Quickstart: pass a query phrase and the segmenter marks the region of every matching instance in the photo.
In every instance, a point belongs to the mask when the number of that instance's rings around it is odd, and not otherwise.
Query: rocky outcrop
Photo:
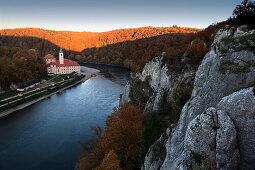
[[[186,162],[182,166],[182,168],[192,167],[190,166],[194,165],[201,165],[206,158],[212,158],[216,163],[216,168],[231,169],[236,169],[239,161],[239,152],[237,148],[236,130],[234,124],[230,118],[227,113],[221,110],[217,110],[213,107],[208,109],[203,113],[199,115],[189,123],[184,140],[183,160]]]
[[[161,55],[163,56],[157,57],[145,65],[141,73],[135,75],[131,75],[131,78],[125,88],[124,93],[121,99],[120,104],[131,101],[135,103],[144,107],[144,113],[150,113],[153,111],[158,111],[163,101],[172,102],[173,93],[176,88],[183,87],[189,87],[193,85],[195,73],[195,69],[189,66],[187,66],[180,71],[173,72],[169,72],[169,67],[164,61],[164,54]]]
[[[255,167],[255,112],[255,99],[254,92],[253,88],[248,88],[232,94],[232,95],[225,97],[218,103],[217,108],[225,111],[233,121],[238,135],[237,138],[238,146],[240,153],[241,160],[240,161],[240,166],[239,164],[240,169],[254,169]]]
[[[122,105],[122,104],[130,102],[129,94],[130,92],[130,85],[131,84],[127,83],[124,89],[124,91],[120,99],[120,105]]]
[[[166,143],[168,138],[170,137],[171,131],[173,127],[169,128],[167,128],[166,132],[161,135],[161,136],[150,148],[144,162],[144,167],[142,167],[143,170],[146,169],[154,170],[158,170],[161,166],[163,162],[166,155],[166,151],[165,146]]]
[[[255,142],[254,138],[255,132],[253,129],[255,126],[254,118],[255,116],[253,88],[245,89],[255,83],[255,57],[253,49],[255,49],[254,36],[254,31],[241,28],[236,29],[227,27],[220,30],[216,33],[215,38],[210,50],[204,58],[196,73],[194,84],[194,88],[191,99],[184,105],[177,127],[172,129],[168,139],[165,145],[166,151],[166,156],[160,169],[187,169],[193,166],[207,166],[203,162],[212,157],[215,161],[217,169],[253,169],[255,160],[254,154]],[[144,165],[145,169],[151,165],[148,160]],[[154,154],[153,150],[149,150],[147,157]]]

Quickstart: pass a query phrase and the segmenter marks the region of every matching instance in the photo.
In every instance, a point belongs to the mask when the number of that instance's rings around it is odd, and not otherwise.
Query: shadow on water
[[[79,63],[83,66],[84,66],[97,69],[100,70],[100,74],[104,77],[116,83],[118,83],[122,85],[125,85],[127,81],[130,77],[130,70],[126,68],[118,66],[114,66],[102,64],[86,63]],[[124,74],[125,76],[122,75]]]

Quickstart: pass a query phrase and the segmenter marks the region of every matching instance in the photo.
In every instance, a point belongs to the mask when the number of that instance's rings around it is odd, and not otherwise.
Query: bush
[[[188,54],[188,56],[191,56],[192,60],[196,62],[199,61],[201,61],[205,55],[208,51],[208,49],[207,49],[205,44],[203,40],[199,39],[196,39],[192,41],[191,45],[189,45],[187,50]]]
[[[189,89],[177,89],[174,93],[174,99],[171,106],[171,112],[169,118],[170,123],[174,123],[172,124],[178,123],[182,109],[186,102],[190,99],[191,95],[191,90]]]
[[[106,154],[101,165],[94,169],[97,170],[121,170],[122,168],[120,166],[120,162],[117,155],[116,154],[112,149],[108,154]]]
[[[147,116],[144,126],[144,129],[142,133],[141,140],[141,151],[140,155],[141,161],[139,162],[143,163],[147,152],[148,152],[149,148],[160,136],[164,131],[164,127],[165,127],[163,122],[160,116],[155,112],[154,112]]]
[[[243,0],[242,4],[237,6],[233,12],[233,18],[230,18],[228,22],[230,23],[228,24],[234,24],[238,26],[241,25],[248,25],[252,28],[255,28],[255,24],[254,20],[255,16],[255,2],[250,2],[247,0]]]

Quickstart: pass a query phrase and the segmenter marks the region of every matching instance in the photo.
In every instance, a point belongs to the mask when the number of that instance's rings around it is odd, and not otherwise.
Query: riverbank
[[[122,70],[109,68],[109,71],[115,79],[110,79],[103,74],[105,73],[100,70],[97,76],[62,92],[54,95],[39,102],[0,119],[0,163],[0,169],[12,170],[17,168],[26,170],[45,169],[56,169],[67,170],[74,169],[80,155],[79,148],[79,143],[92,138],[92,133],[89,128],[97,126],[105,127],[105,121],[109,115],[113,113],[113,108],[118,107],[119,100],[119,96],[123,91],[128,79],[129,72],[123,72]]]
[[[89,79],[91,74],[96,74],[100,72],[100,71],[96,69],[90,68],[83,66],[81,66],[81,73],[86,76],[85,77],[78,81],[77,81],[70,85],[56,91],[39,98],[26,103],[22,104],[19,105],[4,111],[0,112],[0,118],[3,118],[5,116],[12,114],[12,113],[25,108],[36,103],[49,97],[57,93],[59,93],[74,86],[83,82],[84,82]]]

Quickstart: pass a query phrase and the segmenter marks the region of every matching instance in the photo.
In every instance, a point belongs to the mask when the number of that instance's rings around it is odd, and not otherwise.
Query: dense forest
[[[188,47],[188,55],[193,57],[191,63],[196,65],[201,61],[201,57],[209,50],[206,47],[210,46],[211,42],[211,38],[215,30],[227,24],[224,22],[209,26],[207,29],[194,33],[172,33],[146,38],[141,39],[133,41],[127,41],[119,43],[107,45],[102,47],[87,48],[77,55],[69,55],[68,58],[79,61],[101,63],[115,65],[123,66],[131,69],[132,72],[139,72],[143,68],[146,63],[155,57],[161,55],[162,52],[164,52],[170,65],[174,65],[176,67],[180,66],[180,61],[183,55]],[[194,40],[196,40],[191,48],[190,44]]]
[[[74,59],[80,61],[102,63],[124,66],[124,67],[131,68],[132,72],[138,72],[142,69],[145,64],[153,58],[160,55],[164,50],[169,58],[176,58],[184,53],[186,49],[188,44],[193,40],[196,34],[168,34],[166,35],[132,41],[128,41],[116,44],[108,45],[103,47],[97,48],[92,48],[84,50],[81,55],[73,56],[69,56],[69,58]]]
[[[22,82],[39,78],[43,78],[46,74],[46,70],[45,65],[43,61],[43,57],[48,53],[57,54],[59,47],[53,44],[48,41],[42,39],[31,37],[10,37],[0,36],[0,90],[6,90],[10,89],[10,87],[14,88]]]
[[[45,74],[46,68],[42,58],[35,49],[24,49],[17,47],[0,46],[0,55],[1,53],[0,62],[0,90],[6,90],[10,88],[10,86],[13,86],[13,88],[20,83],[26,81],[38,78],[42,78]],[[1,40],[0,43],[1,45]]]
[[[0,30],[0,35],[4,36],[35,37],[50,41],[50,42],[55,44],[67,50],[70,50],[80,52],[85,49],[90,48],[97,47],[101,47],[106,45],[111,44],[127,41],[131,41],[146,38],[167,34],[174,33],[195,33],[201,30],[200,29],[188,28],[181,28],[176,26],[174,27],[148,27],[128,29],[123,29],[105,32],[98,33],[94,32],[80,32],[62,31],[58,31],[46,30],[35,28],[26,28],[12,29]]]
[[[21,82],[37,78],[45,74],[45,68],[43,65],[43,57],[47,54],[52,54],[57,57],[60,46],[65,48],[65,57],[71,59],[83,62],[101,63],[122,66],[133,69],[132,71],[136,72],[140,71],[146,62],[165,51],[170,57],[175,58],[183,53],[186,49],[186,47],[195,36],[199,29],[187,28],[181,28],[176,26],[174,27],[164,27],[160,28],[148,27],[132,29],[124,29],[100,33],[82,32],[58,31],[54,31],[31,28],[18,29],[0,30],[0,86],[3,91],[9,89],[12,84],[17,85]]]
[[[193,46],[189,48],[190,56],[202,56],[207,50],[203,43],[209,44],[212,33],[218,28],[218,24],[201,31],[197,29],[174,27],[165,28],[165,27],[160,28],[148,27],[133,29],[125,29],[100,33],[75,32],[59,31],[53,31],[38,29],[23,29],[1,30],[0,43],[0,48],[5,49],[10,52],[4,52],[0,51],[0,57],[8,57],[12,64],[21,69],[25,67],[18,66],[13,59],[12,61],[13,56],[19,57],[16,53],[15,49],[20,49],[17,51],[28,51],[32,49],[36,50],[36,54],[40,59],[34,64],[42,64],[42,59],[45,55],[50,53],[57,57],[60,46],[65,46],[65,57],[74,60],[82,62],[88,62],[99,63],[122,66],[129,68],[134,72],[139,72],[148,61],[164,52],[165,53],[170,64],[176,67],[180,67],[180,61],[184,53],[192,40],[197,39]],[[12,84],[18,84],[23,81],[36,78],[44,73],[41,68],[40,74],[32,74],[32,76],[12,76],[13,67],[4,67],[9,69],[4,73],[0,71],[0,77],[12,77],[1,81],[0,85],[3,89],[7,89]],[[84,47],[93,47],[84,49],[82,52],[74,51],[79,45],[87,43]],[[191,61],[196,64],[201,58],[198,57]],[[24,52],[20,57],[24,57],[29,60],[29,55],[24,55]],[[25,68],[30,69],[30,67]]]

